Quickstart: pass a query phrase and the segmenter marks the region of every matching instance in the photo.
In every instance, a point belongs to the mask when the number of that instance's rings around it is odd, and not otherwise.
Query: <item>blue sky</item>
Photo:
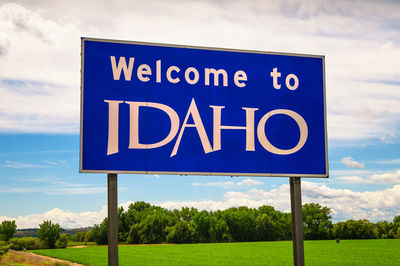
[[[332,208],[334,221],[350,219],[390,220],[400,213],[400,58],[400,5],[395,1],[266,1],[128,1],[119,1],[111,4],[107,1],[70,2],[34,1],[0,1],[0,201],[0,220],[15,219],[19,228],[35,227],[45,219],[50,219],[68,228],[93,225],[100,222],[106,216],[106,174],[79,174],[80,36],[91,37],[282,52],[326,55],[326,74],[330,179],[302,179],[303,202],[316,202]],[[219,209],[244,205],[252,207],[268,204],[282,211],[290,211],[288,178],[130,175],[119,175],[119,202],[123,207],[134,201],[142,200],[170,208],[192,206],[202,209]]]

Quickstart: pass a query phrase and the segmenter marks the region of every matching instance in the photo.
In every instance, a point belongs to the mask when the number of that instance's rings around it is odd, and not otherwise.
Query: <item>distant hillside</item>
[[[27,229],[17,229],[14,235],[14,237],[37,237],[37,231],[40,229],[36,228],[31,228]],[[86,232],[92,229],[91,227],[87,227],[85,228],[67,229],[63,229],[61,233],[67,233],[73,235],[77,233],[78,232]]]

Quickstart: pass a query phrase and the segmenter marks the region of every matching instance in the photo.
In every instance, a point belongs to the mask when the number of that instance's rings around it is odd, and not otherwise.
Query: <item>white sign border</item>
[[[144,42],[95,38],[81,37],[81,84],[80,88],[81,92],[80,115],[80,144],[79,167],[79,172],[82,173],[132,174],[183,175],[194,175],[217,176],[244,176],[267,177],[296,177],[329,178],[328,150],[327,121],[326,100],[326,88],[325,65],[325,56],[321,55],[302,54],[292,53],[270,52],[250,50],[211,47],[195,46]],[[83,82],[84,76],[84,47],[85,41],[107,42],[114,43],[131,44],[151,46],[169,47],[204,50],[223,51],[243,53],[265,54],[274,55],[280,55],[301,57],[320,58],[322,59],[323,76],[323,87],[324,109],[325,160],[326,159],[325,165],[326,169],[326,174],[286,174],[264,173],[230,173],[208,172],[169,172],[147,171],[121,171],[99,170],[82,170],[83,126],[83,96],[84,86]]]

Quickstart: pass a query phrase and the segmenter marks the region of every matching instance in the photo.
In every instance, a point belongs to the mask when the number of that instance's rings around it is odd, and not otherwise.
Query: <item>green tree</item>
[[[231,239],[228,231],[229,229],[223,217],[218,218],[214,213],[203,210],[203,211],[196,213],[193,217],[192,221],[190,222],[190,226],[193,230],[193,237],[194,241],[207,243],[208,242],[215,242],[230,241]]]
[[[68,241],[70,238],[69,234],[60,234],[60,235],[55,244],[55,247],[58,248],[66,248],[67,246]]]
[[[332,231],[333,227],[330,214],[331,213],[331,209],[327,207],[324,207],[317,203],[310,203],[309,204],[305,204],[302,208],[304,232],[304,238],[308,240],[316,240],[327,239],[331,238]]]
[[[291,218],[290,214],[280,212],[276,210],[271,206],[264,205],[264,206],[259,207],[258,212],[256,219],[257,240],[263,241],[280,240],[291,240]]]
[[[155,207],[145,202],[141,201],[140,202],[136,202],[128,206],[128,210],[124,213],[124,217],[126,224],[130,227],[135,224],[140,224],[143,219],[145,219],[146,216],[151,214],[155,212],[157,209],[162,209],[159,207]]]
[[[232,237],[229,232],[229,228],[226,222],[223,217],[223,212],[219,211],[215,214],[214,212],[214,215],[216,219],[216,223],[214,224],[214,228],[215,242],[230,242],[232,241]]]
[[[15,221],[3,221],[0,225],[0,240],[7,242],[12,238],[15,232],[17,227],[15,223]]]
[[[169,243],[189,243],[192,241],[191,237],[191,233],[190,229],[189,224],[187,221],[183,220],[177,222],[174,226],[168,227],[166,229],[167,235],[165,240]]]
[[[140,240],[144,243],[161,243],[166,241],[166,228],[172,226],[174,223],[174,215],[168,215],[169,213],[160,209],[159,210],[147,216],[140,224],[140,229],[139,234]]]
[[[255,219],[256,221],[256,213],[257,213],[255,209],[250,209],[246,207],[241,207],[237,208],[230,208],[224,211],[223,217],[229,229],[229,233],[232,237],[232,241],[253,241],[257,240],[256,224]]]
[[[197,212],[198,214],[198,210],[195,208],[182,207],[181,210],[176,210],[176,209],[173,211],[175,215],[179,220],[183,220],[189,223],[193,218],[193,217]]]
[[[132,225],[129,232],[128,237],[127,239],[128,243],[132,244],[136,244],[140,243],[140,237],[139,233],[140,229],[140,225],[139,224],[136,224]]]
[[[86,242],[90,242],[94,241],[93,234],[94,233],[90,230],[86,232],[84,240]]]
[[[108,243],[108,220],[106,217],[101,224],[97,225],[95,225],[91,231],[92,237],[95,242],[99,245],[104,245]]]
[[[334,236],[343,239],[372,239],[376,238],[378,234],[374,224],[369,222],[369,221],[364,219],[362,220],[357,220],[359,221],[352,220],[348,220],[344,222],[340,222],[334,225],[333,232]]]
[[[279,237],[276,235],[278,235],[276,223],[271,217],[266,214],[262,214],[257,216],[256,221],[256,227],[257,233],[259,240],[264,241],[270,241],[275,240]]]
[[[85,240],[86,232],[78,232],[73,235],[73,240],[77,242],[84,242]]]
[[[395,238],[395,226],[393,223],[385,221],[380,221],[375,224],[375,225],[377,232],[377,238],[384,239],[391,239]]]
[[[125,242],[123,241],[127,241],[128,236],[130,229],[130,227],[128,223],[127,212],[124,212],[123,206],[118,209],[118,241]]]
[[[38,238],[42,240],[46,243],[47,247],[51,249],[55,248],[55,246],[56,242],[59,237],[62,230],[59,224],[54,224],[50,221],[44,221],[43,223],[39,225],[38,236]]]

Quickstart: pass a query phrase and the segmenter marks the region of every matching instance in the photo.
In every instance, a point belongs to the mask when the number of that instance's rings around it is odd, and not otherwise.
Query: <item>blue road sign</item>
[[[328,177],[324,56],[289,54],[132,42],[82,38],[81,125],[80,172],[182,174],[267,176]]]

